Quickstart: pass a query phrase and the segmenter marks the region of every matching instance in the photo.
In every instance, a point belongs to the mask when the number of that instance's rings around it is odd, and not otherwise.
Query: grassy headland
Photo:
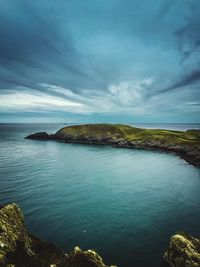
[[[47,133],[37,133],[29,136],[26,138],[32,139],[55,140],[64,141],[70,143],[82,143],[89,144],[110,145],[120,147],[137,148],[139,149],[154,150],[170,152],[177,154],[193,165],[200,166],[200,130],[174,131],[170,130],[156,129],[145,129],[133,127],[128,125],[116,124],[87,124],[83,125],[67,126],[62,128],[52,135],[48,135]]]

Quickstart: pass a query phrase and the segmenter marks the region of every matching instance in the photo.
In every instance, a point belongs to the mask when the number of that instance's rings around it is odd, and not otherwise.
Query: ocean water
[[[178,157],[163,153],[129,149],[61,143],[62,142],[25,140],[25,136],[32,133],[45,130],[52,133],[64,125],[58,124],[0,124],[0,204],[16,201],[23,210],[27,227],[31,232],[48,241],[53,242],[67,252],[77,245],[84,249],[95,249],[104,259],[107,264],[116,264],[120,267],[154,267],[159,266],[162,256],[168,245],[169,237],[178,231],[183,231],[200,236],[200,169],[193,167]],[[197,125],[171,125],[177,129],[199,128]],[[169,125],[161,125],[157,128],[169,128]]]

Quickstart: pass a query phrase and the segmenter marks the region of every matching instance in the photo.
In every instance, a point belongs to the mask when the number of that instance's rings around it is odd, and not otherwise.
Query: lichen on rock
[[[25,257],[30,257],[34,256],[34,253],[31,248],[31,240],[25,228],[24,227],[24,222],[22,213],[15,203],[0,208],[0,263],[5,265],[11,263],[15,260],[15,257],[19,254],[23,255]]]
[[[54,245],[40,239],[29,233],[26,229],[22,212],[17,205],[15,203],[5,206],[0,206],[0,267],[107,267],[100,256],[95,251],[91,250],[83,251],[79,247],[75,247],[73,251],[66,254]],[[187,235],[182,232],[171,237],[169,247],[167,251],[164,255],[164,261],[162,266],[177,267],[200,267],[200,240],[191,236]],[[117,267],[113,265],[109,267]]]
[[[75,247],[73,253],[72,251],[69,255],[69,261],[71,264],[75,264],[77,266],[84,267],[88,266],[95,267],[97,266],[102,267],[107,267],[104,263],[102,259],[96,252],[92,250],[82,251],[79,247]],[[117,267],[113,265],[109,267]]]
[[[169,247],[167,251],[164,255],[164,258],[167,263],[172,267],[200,267],[200,240],[191,236],[181,233],[182,234],[177,234],[171,237]]]
[[[44,241],[36,237],[28,232],[24,224],[24,220],[23,215],[21,211],[17,205],[15,203],[0,207],[0,266],[3,267],[109,267],[105,265],[101,257],[94,251],[90,250],[86,251],[82,251],[80,248],[76,247],[73,252],[66,254],[54,245]]]

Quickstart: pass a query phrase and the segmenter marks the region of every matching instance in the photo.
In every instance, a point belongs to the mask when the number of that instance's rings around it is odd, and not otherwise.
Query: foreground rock
[[[91,250],[86,251],[82,251],[80,248],[76,247],[72,253],[66,254],[59,249],[55,246],[49,243],[43,241],[34,236],[27,232],[24,223],[23,215],[21,211],[16,204],[9,204],[9,205],[0,207],[0,266],[3,267],[107,267],[103,262],[100,256],[95,252]]]
[[[184,132],[180,131],[175,131],[155,129],[144,129],[132,127],[127,125],[115,124],[116,125],[108,124],[89,124],[85,125],[68,126],[61,129],[54,134],[50,135],[44,132],[40,133],[33,134],[25,137],[29,139],[44,140],[54,140],[63,141],[69,143],[95,144],[100,145],[109,145],[118,147],[135,148],[140,149],[162,151],[167,152],[174,153],[178,155],[187,161],[187,162],[196,166],[200,166],[200,130],[189,130]]]
[[[52,244],[43,241],[27,232],[24,223],[23,214],[15,203],[0,207],[0,266],[3,267],[109,267],[104,264],[102,258],[93,250],[83,251],[77,247],[73,251],[68,254],[65,253]],[[178,234],[171,237],[169,247],[167,251],[164,255],[164,261],[161,266],[164,267],[200,267],[200,240],[184,234]],[[117,266],[109,266],[113,267]]]
[[[164,255],[164,258],[169,267],[200,267],[200,240],[190,236],[188,236],[184,234],[177,234],[171,237],[169,247],[167,251]]]

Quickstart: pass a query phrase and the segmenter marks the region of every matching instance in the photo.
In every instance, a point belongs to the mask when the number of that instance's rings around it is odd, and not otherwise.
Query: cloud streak
[[[170,92],[174,90],[181,89],[181,91],[184,87],[192,85],[199,82],[200,80],[200,69],[193,71],[188,75],[183,76],[182,79],[181,79],[177,82],[176,82],[168,87],[165,88],[159,91],[160,94],[167,93],[165,92]]]

